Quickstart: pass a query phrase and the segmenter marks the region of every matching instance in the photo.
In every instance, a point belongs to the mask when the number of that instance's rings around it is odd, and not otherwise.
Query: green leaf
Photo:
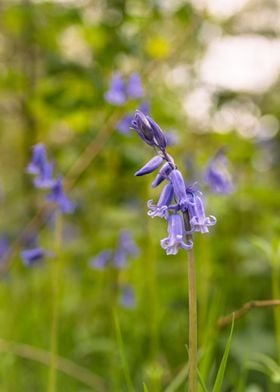
[[[233,316],[230,333],[226,346],[221,362],[217,375],[214,386],[212,392],[220,392],[221,390],[223,380],[227,362],[231,344],[232,337],[234,326],[234,316]]]

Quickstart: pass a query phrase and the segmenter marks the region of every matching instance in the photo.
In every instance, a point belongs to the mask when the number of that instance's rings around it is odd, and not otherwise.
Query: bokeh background
[[[9,244],[1,253],[0,314],[0,391],[45,391],[49,384],[50,342],[54,296],[52,265],[59,261],[58,332],[57,391],[129,391],[129,377],[135,391],[184,391],[186,387],[187,339],[187,268],[185,251],[168,257],[158,243],[166,236],[166,222],[147,217],[147,199],[157,199],[160,189],[151,189],[153,175],[137,178],[132,175],[153,156],[153,151],[140,140],[135,132],[118,132],[117,125],[123,116],[134,111],[144,101],[149,103],[152,117],[172,136],[171,154],[189,182],[198,181],[206,199],[208,214],[216,215],[217,223],[208,235],[195,234],[198,294],[200,371],[207,387],[211,390],[230,329],[217,327],[218,318],[239,308],[248,301],[280,298],[279,266],[280,258],[279,118],[280,114],[279,81],[280,59],[280,4],[278,0],[196,0],[188,1],[88,0],[62,1],[2,0],[0,32],[0,234]],[[236,323],[222,391],[255,392],[280,391],[280,314],[277,308],[253,309]],[[62,174],[71,200],[76,203],[75,213],[63,217],[63,238],[58,248],[53,223],[46,211],[45,193],[33,187],[32,178],[25,172],[35,143],[44,143],[57,173]],[[208,162],[220,148],[225,148],[235,191],[228,195],[213,194],[203,182],[203,172]],[[113,268],[97,269],[90,266],[90,260],[105,249],[116,249],[122,230],[129,230],[139,249],[137,257],[129,257],[126,268],[119,270]],[[116,71],[126,78],[137,71],[143,81],[144,97],[118,106],[108,103],[104,96]],[[49,256],[32,267],[23,264],[20,255],[30,237],[36,237]],[[128,287],[134,292],[128,303],[123,301],[123,290]]]

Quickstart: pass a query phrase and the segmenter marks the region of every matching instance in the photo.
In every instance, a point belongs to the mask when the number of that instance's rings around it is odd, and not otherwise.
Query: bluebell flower
[[[46,254],[46,253],[43,248],[37,247],[36,248],[23,250],[21,253],[21,257],[23,262],[26,266],[32,266],[42,261]]]
[[[174,168],[173,168],[169,162],[166,162],[159,171],[156,177],[152,183],[152,187],[154,188],[161,184],[164,180],[168,179],[169,175]]]
[[[131,99],[137,99],[143,97],[144,93],[141,81],[139,74],[135,73],[133,73],[130,77],[127,86],[127,96]]]
[[[163,151],[165,150],[167,143],[166,139],[164,134],[158,125],[150,117],[146,115],[141,111],[137,110],[135,114],[134,118],[132,122],[131,128],[135,130],[145,143],[151,146],[156,147]]]
[[[134,118],[134,114],[132,113],[130,113],[126,115],[117,123],[116,129],[122,134],[126,135],[130,135],[131,134],[131,130],[130,127],[132,126],[132,122]],[[139,107],[139,110],[146,115],[149,114],[150,108],[149,109],[149,105],[147,102],[143,102]]]
[[[154,206],[152,200],[149,200],[147,204],[149,209],[148,214],[150,216],[153,218],[157,216],[161,218],[163,218],[168,219],[169,213],[169,207],[174,195],[173,185],[169,182],[163,189],[157,204],[155,205]]]
[[[63,213],[69,214],[73,213],[75,209],[75,205],[69,199],[65,193],[63,189],[63,186],[61,177],[59,177],[54,184],[49,195],[45,198],[49,201],[53,202],[58,206],[59,210]]]
[[[201,196],[201,192],[192,192],[188,194],[190,195],[190,201],[188,210],[189,214],[190,224],[192,228],[193,231],[197,231],[202,233],[206,233],[210,230],[208,230],[208,226],[212,226],[216,224],[216,219],[215,217],[211,215],[208,217],[206,217],[203,201]]]
[[[121,105],[125,103],[127,99],[126,92],[126,88],[125,83],[122,77],[119,73],[117,73],[113,75],[110,86],[109,90],[105,93],[105,98],[107,102],[117,105]]]
[[[188,196],[186,192],[186,188],[184,180],[182,175],[180,171],[176,169],[172,170],[169,176],[174,189],[175,196],[180,208],[183,212],[187,211],[189,200]]]
[[[51,163],[46,162],[41,171],[38,175],[34,180],[33,182],[35,186],[36,187],[42,189],[49,189],[54,186],[55,182],[55,181],[53,178],[53,164]]]
[[[105,250],[101,252],[95,257],[90,260],[90,266],[93,268],[99,269],[101,270],[106,268],[110,262],[113,252],[110,250]]]
[[[161,165],[163,161],[163,157],[159,155],[157,155],[150,160],[140,169],[135,173],[135,176],[142,176],[146,174],[148,174],[154,171]]]
[[[29,163],[27,167],[27,171],[29,174],[36,175],[40,175],[43,170],[44,167],[47,162],[47,159],[45,147],[42,143],[37,143],[33,148],[33,152],[31,162]]]
[[[211,189],[214,193],[227,194],[232,193],[234,189],[231,176],[228,169],[228,161],[223,151],[221,150],[211,159],[206,168],[204,178],[206,183]]]
[[[166,255],[173,255],[177,254],[178,250],[181,248],[188,250],[192,248],[193,244],[192,241],[184,242],[185,234],[184,225],[182,216],[176,213],[169,216],[168,221],[168,232],[169,236],[161,240],[161,247],[166,250]]]
[[[120,304],[124,307],[130,309],[134,308],[135,306],[135,294],[131,286],[127,285],[121,289]]]

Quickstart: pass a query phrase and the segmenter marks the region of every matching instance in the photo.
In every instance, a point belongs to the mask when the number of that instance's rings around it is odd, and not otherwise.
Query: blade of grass
[[[234,326],[234,315],[233,315],[231,327],[231,330],[229,336],[221,362],[217,375],[214,386],[212,392],[220,392],[221,390],[223,380],[227,362],[230,349],[233,332]]]
[[[198,380],[200,385],[203,391],[204,392],[209,392],[205,384],[201,375],[201,374],[197,368]]]
[[[134,390],[133,384],[129,373],[129,370],[127,362],[124,351],[124,346],[121,332],[119,320],[116,309],[115,308],[113,312],[115,325],[117,342],[119,350],[121,360],[125,379],[128,391],[133,392]]]
[[[184,382],[187,379],[188,375],[188,365],[189,364],[185,365],[165,390],[164,392],[175,392]]]

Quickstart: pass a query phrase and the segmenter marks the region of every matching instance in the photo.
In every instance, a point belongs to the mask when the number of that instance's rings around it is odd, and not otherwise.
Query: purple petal
[[[154,157],[146,164],[133,175],[138,176],[140,176],[151,173],[152,172],[158,168],[162,163],[163,162],[163,158],[160,156],[158,155]]]
[[[118,73],[113,75],[110,86],[109,90],[105,93],[105,97],[106,101],[112,104],[119,105],[121,105],[125,103],[127,99],[126,94],[126,90],[124,81],[120,74],[119,75]]]
[[[137,99],[143,97],[144,93],[140,77],[137,73],[135,73],[130,76],[127,87],[127,96],[132,99]]]

